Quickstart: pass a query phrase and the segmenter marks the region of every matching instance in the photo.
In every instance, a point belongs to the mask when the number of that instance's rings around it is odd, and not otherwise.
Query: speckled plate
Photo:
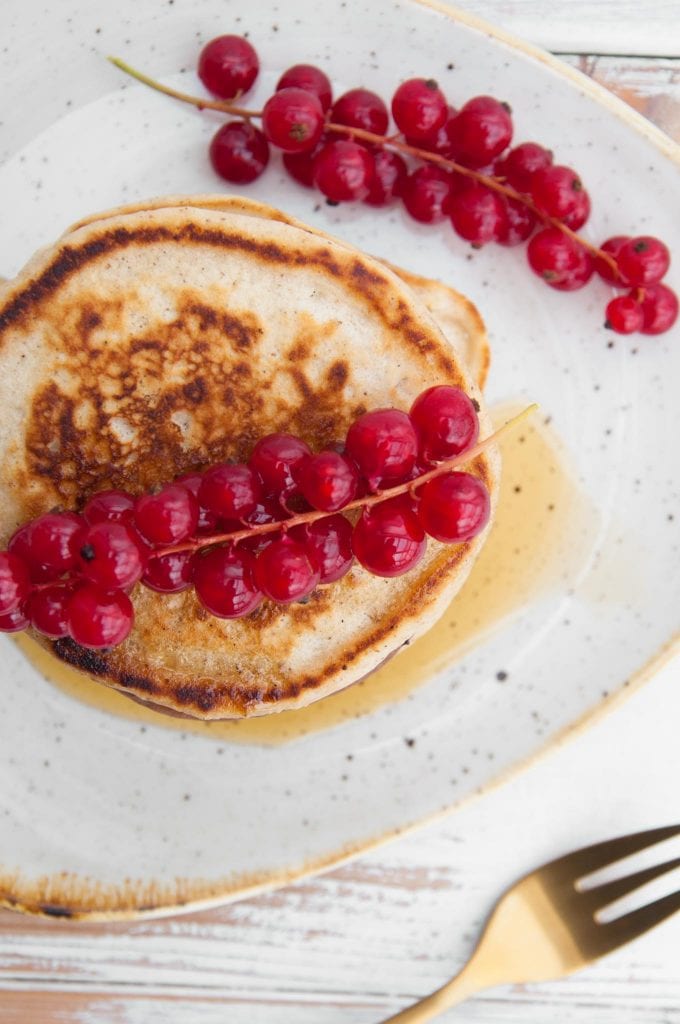
[[[490,634],[455,663],[421,679],[406,695],[394,671],[395,700],[380,707],[361,689],[331,725],[301,737],[281,720],[282,745],[262,735],[170,727],[151,717],[143,722],[99,701],[96,683],[85,693],[47,682],[10,638],[0,644],[3,711],[0,729],[0,902],[22,909],[73,916],[173,912],[179,907],[220,901],[324,867],[449,808],[510,773],[647,675],[671,649],[677,634],[680,603],[678,468],[680,341],[677,330],[660,338],[615,339],[601,327],[607,288],[598,281],[576,296],[554,294],[528,272],[521,252],[491,248],[474,253],[445,229],[420,229],[397,209],[331,208],[287,181],[277,160],[248,193],[412,270],[450,282],[474,298],[488,323],[494,358],[488,393],[492,403],[536,400],[562,442],[559,457],[547,447],[531,472],[511,461],[505,495],[530,495],[522,538],[496,551],[470,585],[479,596],[477,618],[493,603],[494,580],[506,573],[508,558],[529,567],[542,586],[517,586]],[[323,65],[340,89],[362,83],[388,96],[397,82],[416,73],[437,76],[455,105],[473,94],[494,92],[514,108],[518,139],[537,138],[579,169],[595,200],[589,231],[595,240],[614,233],[659,233],[680,253],[680,225],[677,220],[678,152],[664,136],[585,79],[544,55],[456,12],[411,2],[254,3],[243,0],[162,0],[43,4],[33,0],[4,0],[3,17],[0,274],[10,275],[71,222],[93,211],[158,194],[218,191],[205,152],[218,118],[174,103],[125,80],[103,58],[112,52],[176,85],[197,90],[193,69],[201,42],[225,31],[250,32],[265,66],[254,99],[263,100],[283,68],[302,59]],[[551,468],[565,481],[559,509],[545,499]]]

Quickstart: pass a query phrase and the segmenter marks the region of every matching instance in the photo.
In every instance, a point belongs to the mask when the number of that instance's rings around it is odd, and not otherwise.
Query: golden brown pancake
[[[481,396],[432,317],[404,282],[384,266],[341,244],[285,222],[195,206],[106,215],[69,233],[53,249],[42,251],[0,295],[0,391],[3,402],[1,540],[5,541],[17,525],[53,507],[80,508],[96,490],[118,486],[138,494],[187,471],[226,459],[246,460],[257,438],[272,431],[296,432],[316,450],[343,437],[350,423],[365,410],[392,405],[407,409],[420,390],[438,382],[461,386],[480,402]],[[437,619],[464,580],[484,537],[453,547],[430,542],[426,557],[410,574],[394,579],[377,578],[356,565],[342,581],[317,589],[306,603],[280,607],[266,601],[247,619],[226,622],[208,615],[192,593],[160,595],[138,586],[133,596],[137,623],[127,642],[109,651],[89,652],[68,640],[40,641],[61,659],[131,695],[175,711],[204,718],[256,715],[303,705],[356,681]],[[497,481],[494,455],[484,454],[473,464],[495,497]]]

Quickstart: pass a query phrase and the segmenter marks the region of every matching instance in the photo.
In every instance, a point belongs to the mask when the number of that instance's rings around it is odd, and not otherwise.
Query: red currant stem
[[[409,493],[433,479],[470,462],[492,445],[504,434],[515,427],[539,407],[534,403],[509,420],[487,438],[411,481],[381,491],[369,497],[364,497],[349,503],[342,509],[343,513],[372,506],[403,494]],[[252,526],[238,531],[210,536],[205,536],[188,541],[154,552],[149,558],[158,557],[172,553],[187,551],[194,551],[220,544],[233,543],[258,535],[286,531],[294,527],[312,523],[335,514],[325,511],[314,510],[309,512],[298,514],[286,520]]]
[[[613,257],[577,234],[558,219],[544,215],[527,196],[502,183],[506,179],[490,176],[464,166],[434,153],[410,145],[400,140],[398,135],[390,136],[381,136],[365,130],[327,122],[325,126],[326,131],[348,134],[376,146],[387,146],[427,162],[432,163],[481,183],[490,189],[525,205],[544,223],[553,225],[593,255],[607,264],[615,275],[619,276],[618,265]],[[166,86],[135,69],[120,59],[109,56],[109,60],[122,71],[155,90],[198,108],[215,110],[243,118],[247,121],[263,116],[261,111],[254,111],[239,107],[230,101],[215,101],[198,98]]]
[[[138,81],[159,92],[194,106],[200,110],[209,109],[245,118],[247,120],[253,117],[261,117],[261,111],[253,111],[237,106],[231,101],[210,100],[192,96],[164,85],[132,67],[118,57],[109,56],[107,59],[118,68]]]

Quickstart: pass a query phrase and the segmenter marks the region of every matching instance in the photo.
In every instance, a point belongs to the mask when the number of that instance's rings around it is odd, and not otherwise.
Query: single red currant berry
[[[297,64],[287,70],[280,78],[276,87],[276,91],[291,87],[300,89],[314,94],[319,100],[324,112],[330,107],[332,99],[332,88],[331,83],[327,75],[317,67],[306,64]]]
[[[617,255],[617,261],[621,272],[625,280],[632,285],[643,286],[657,283],[665,276],[670,264],[670,253],[666,245],[657,238],[649,236],[642,236],[630,239],[621,246]]]
[[[428,388],[416,398],[411,408],[409,415],[418,435],[421,457],[428,461],[440,461],[452,458],[471,447],[477,440],[479,432],[479,423],[476,409],[471,399],[461,389],[444,385]]]
[[[12,536],[8,543],[8,551],[22,560],[28,567],[30,578],[33,583],[43,583],[54,579],[56,574],[52,570],[33,561],[31,556],[30,537],[32,523],[30,522],[20,527]]]
[[[595,269],[602,279],[609,283],[616,285],[620,287],[631,284],[623,276],[619,271],[615,271],[609,263],[601,257],[595,258]],[[618,255],[621,248],[624,244],[630,240],[629,236],[615,236],[605,241],[599,248],[613,258],[618,268]]]
[[[29,538],[31,563],[44,567],[54,575],[60,575],[73,569],[76,563],[78,550],[78,538],[85,525],[85,521],[70,513],[48,513],[33,521],[30,527]]]
[[[250,466],[261,479],[267,494],[288,497],[301,494],[295,478],[295,473],[303,459],[311,455],[311,450],[307,444],[299,438],[288,434],[270,434],[259,440],[254,448],[249,462]]]
[[[100,522],[132,522],[134,515],[135,499],[129,494],[121,490],[106,490],[96,494],[88,501],[83,510],[83,517],[89,525]]]
[[[31,584],[28,567],[20,558],[9,552],[0,552],[0,615],[6,615],[16,610],[28,596],[31,588]]]
[[[67,584],[56,584],[52,586],[43,588],[32,593],[27,603],[26,613],[30,620],[32,626],[44,635],[52,639],[59,639],[67,636],[69,632],[67,607],[74,592],[74,586]]]
[[[363,130],[383,137],[386,133],[389,122],[389,114],[383,99],[375,93],[362,88],[356,88],[345,93],[336,100],[331,110],[330,119],[332,123]]]
[[[284,521],[288,515],[276,498],[270,495],[258,501],[256,506],[252,513],[245,517],[246,522],[251,525],[259,525]]]
[[[288,537],[284,537],[269,544],[258,555],[255,564],[255,581],[265,595],[278,603],[288,603],[302,599],[311,593],[319,582],[320,576],[319,569],[314,556],[304,545]]]
[[[209,535],[214,533],[219,524],[219,518],[214,514],[203,507],[199,504],[199,516],[197,530],[197,535]],[[190,491],[198,501],[198,495],[204,476],[200,473],[195,472],[185,474],[176,478],[174,482],[176,484],[181,485]]]
[[[296,472],[296,477],[302,494],[312,507],[324,511],[335,512],[343,508],[357,496],[359,475],[355,465],[342,455],[334,451],[324,451],[318,454],[310,456],[302,461]]]
[[[590,215],[591,209],[591,204],[588,192],[584,188],[574,194],[574,199],[572,208],[570,212],[561,218],[563,224],[574,231],[579,230],[587,221]]]
[[[533,174],[551,165],[553,160],[553,153],[536,143],[529,142],[520,144],[512,149],[495,164],[494,175],[505,179],[508,185],[522,193],[530,193]]]
[[[354,460],[373,491],[384,482],[392,481],[408,474],[414,465],[418,452],[418,442],[415,430],[408,416],[402,411],[395,409],[382,409],[365,413],[352,424],[347,434],[346,447],[347,454]]]
[[[505,150],[510,143],[513,133],[513,125],[509,106],[489,96],[477,96],[466,102],[458,113],[451,126],[451,137],[455,158],[464,165],[476,168],[482,167],[490,163]]]
[[[398,499],[391,499],[364,509],[354,528],[352,542],[354,554],[363,567],[375,575],[386,577],[394,577],[411,569],[424,555],[426,548],[424,531],[415,513]]]
[[[487,524],[490,513],[490,500],[487,488],[479,478],[463,472],[453,472],[435,478],[426,483],[419,491],[418,517],[425,531],[436,540],[447,543],[466,541],[478,535]]]
[[[643,316],[642,333],[652,335],[663,333],[671,328],[678,318],[678,298],[673,290],[662,284],[653,284],[645,287],[643,297],[641,301]]]
[[[579,176],[574,170],[568,167],[559,165],[551,165],[536,171],[532,178],[531,185],[531,195],[535,204],[539,210],[551,217],[563,219],[574,213],[579,204],[578,194],[583,190],[583,185]]]
[[[200,55],[198,67],[198,75],[207,89],[219,97],[229,100],[249,90],[256,78],[259,70],[259,61],[256,51],[245,38],[234,35],[223,35],[212,40],[203,49]]]
[[[619,296],[611,300],[606,307],[606,314],[605,327],[621,334],[630,334],[642,329],[644,317],[642,307],[633,294],[623,296]]]
[[[558,228],[547,228],[532,237],[529,243],[527,253],[529,263],[533,271],[552,287],[561,290],[568,291],[575,290],[585,285],[592,275],[595,262],[586,250]]]
[[[164,554],[153,555],[147,562],[142,577],[142,583],[148,588],[161,593],[176,593],[189,589],[193,581],[194,552],[190,551],[177,551]]]
[[[289,175],[300,184],[308,188],[314,188],[314,161],[318,153],[329,140],[329,136],[322,136],[320,142],[311,150],[299,153],[284,153],[282,157],[283,164]]]
[[[134,610],[129,598],[122,590],[109,591],[89,582],[75,590],[67,605],[68,630],[71,637],[80,646],[93,649],[112,647],[123,642],[130,633],[134,620]]]
[[[404,183],[402,198],[408,213],[415,219],[423,223],[436,223],[444,220],[449,213],[455,186],[453,176],[435,165],[427,164],[418,168],[409,175]]]
[[[197,596],[201,603],[214,615],[221,618],[236,618],[247,615],[259,605],[262,599],[262,595],[254,580],[254,567],[255,561],[253,555],[240,547],[214,548],[196,558],[194,566],[194,584]]]
[[[269,141],[285,152],[296,153],[312,149],[321,137],[324,123],[324,113],[319,99],[313,94],[298,88],[289,88],[281,89],[268,99],[263,108],[262,125],[264,133]]]
[[[15,633],[27,629],[31,624],[22,605],[13,611],[0,616],[0,633]]]
[[[450,211],[450,218],[455,231],[463,238],[478,247],[490,242],[499,240],[508,235],[509,229],[507,209],[501,196],[484,186],[476,183],[465,186],[463,190],[452,197]]]
[[[83,531],[78,540],[79,548],[78,570],[86,579],[106,589],[125,589],[132,586],[141,579],[146,557],[136,540],[135,536],[126,524],[111,522],[98,522]]]
[[[327,198],[334,202],[363,199],[368,195],[374,172],[374,159],[372,153],[364,146],[352,141],[341,139],[328,143],[321,148],[314,161],[313,172],[314,183]]]
[[[536,226],[537,220],[536,216],[527,205],[517,200],[500,196],[505,210],[507,229],[496,239],[500,244],[509,247],[520,244],[528,239]]]
[[[398,127],[409,140],[427,142],[434,137],[447,118],[448,110],[446,99],[435,80],[415,78],[404,82],[396,89],[392,99],[392,114]]]
[[[447,111],[446,118],[443,123],[432,136],[425,141],[405,137],[408,144],[435,153],[449,159],[454,159],[455,151],[453,141],[453,125],[457,112],[451,105],[447,105]]]
[[[199,504],[221,519],[241,520],[253,512],[262,495],[262,487],[253,469],[245,465],[222,464],[213,467],[205,472],[198,494]]]
[[[374,156],[374,173],[365,202],[370,205],[380,207],[388,204],[395,198],[402,197],[408,174],[406,163],[397,153],[384,149],[378,149]]]
[[[265,170],[269,161],[269,146],[266,136],[250,123],[243,121],[231,121],[218,129],[211,142],[209,152],[210,160],[214,169],[219,176],[232,183],[245,184],[256,180]]]
[[[329,516],[311,523],[292,528],[288,534],[292,539],[302,544],[314,563],[318,565],[320,574],[319,584],[328,584],[336,581],[346,574],[353,562],[352,539],[352,524],[343,516],[338,514]]]
[[[180,543],[193,535],[197,528],[199,516],[199,503],[191,492],[182,485],[170,484],[157,493],[141,496],[137,501],[135,509],[135,523],[142,536],[153,545],[168,545]]]

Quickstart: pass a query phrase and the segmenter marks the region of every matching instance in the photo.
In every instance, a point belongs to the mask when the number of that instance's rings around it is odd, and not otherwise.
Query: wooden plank
[[[680,56],[680,14],[677,0],[598,0],[571,0],[561,4],[548,0],[459,0],[461,8],[546,49],[561,53],[594,53],[627,55]]]

